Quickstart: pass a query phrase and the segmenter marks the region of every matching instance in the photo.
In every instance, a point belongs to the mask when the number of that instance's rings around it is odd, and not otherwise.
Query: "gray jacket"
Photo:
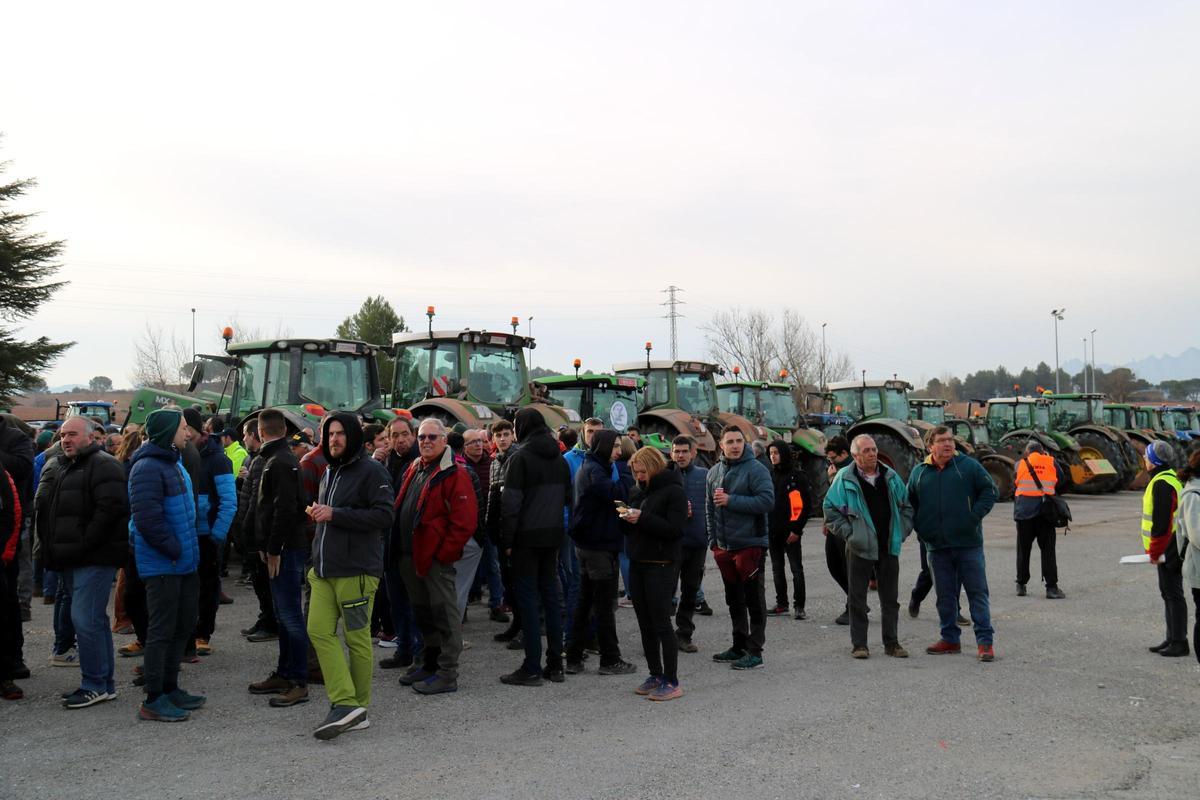
[[[768,546],[768,515],[774,504],[774,485],[769,471],[755,458],[751,447],[747,445],[740,459],[731,463],[723,457],[707,474],[706,519],[709,544],[728,550]],[[726,507],[716,507],[712,496],[718,487],[723,488],[729,497]]]
[[[1183,558],[1182,572],[1184,583],[1191,588],[1200,590],[1200,476],[1188,481],[1179,495],[1179,503],[1176,515],[1175,540]]]

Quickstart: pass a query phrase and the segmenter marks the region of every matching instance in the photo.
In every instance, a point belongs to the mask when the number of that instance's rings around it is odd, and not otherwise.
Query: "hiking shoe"
[[[744,651],[732,647],[724,651],[714,655],[712,657],[715,662],[729,663],[737,661],[745,655]]]
[[[497,607],[489,610],[489,619],[494,622],[503,623],[509,623],[511,620],[510,616],[501,609]]]
[[[278,640],[279,636],[277,631],[261,628],[245,637],[247,641],[255,643],[265,642]]]
[[[848,609],[846,609],[834,620],[835,624],[844,626],[849,625],[849,616]]]
[[[270,707],[280,708],[289,707],[308,702],[309,696],[307,687],[293,683],[287,690],[271,698],[268,703]]]
[[[952,643],[945,640],[940,640],[926,648],[926,653],[935,655],[942,654],[957,654],[961,652],[961,645],[958,643]]]
[[[585,672],[585,666],[582,660],[567,660],[565,663],[564,672],[567,674],[579,674]]]
[[[262,681],[255,683],[249,685],[248,690],[250,693],[263,695],[268,694],[280,694],[289,690],[293,685],[291,681],[281,676],[276,672],[272,672],[270,676]]]
[[[166,695],[162,695],[152,702],[143,702],[140,706],[138,712],[138,718],[142,720],[166,722],[179,722],[186,721],[190,716],[189,712],[174,705]]]
[[[116,693],[110,694],[106,692],[96,692],[82,689],[78,689],[62,700],[62,703],[65,708],[72,709],[79,709],[88,707],[106,701],[116,699]]]
[[[195,710],[203,707],[206,702],[206,697],[198,695],[193,695],[183,690],[177,688],[166,695],[171,704],[180,709],[187,711]]]
[[[423,680],[413,683],[412,688],[415,692],[426,695],[430,695],[456,692],[458,687],[456,679],[448,679],[435,674]]]
[[[1027,591],[1026,584],[1018,582],[1016,584],[1016,596],[1022,597],[1027,595]]]
[[[1155,646],[1151,646],[1147,649],[1153,653],[1158,653],[1167,648],[1171,644],[1169,640],[1165,640],[1159,644]]]
[[[706,601],[702,601],[696,605],[696,612],[703,616],[713,616],[713,610]]]
[[[993,646],[989,644],[983,645],[982,644],[978,646],[978,652],[977,659],[981,662],[990,662],[994,661],[995,657]]]
[[[908,605],[908,613],[910,617],[915,619],[919,616],[920,608],[920,603],[910,601]]]
[[[852,651],[852,658],[859,659],[865,659],[869,658],[869,649],[865,646],[855,646]]]
[[[199,656],[207,656],[212,654],[213,648],[208,639],[195,639],[195,653]]]
[[[683,693],[678,681],[670,681],[663,679],[657,688],[649,693],[648,699],[652,701],[669,701],[681,697]]]
[[[796,620],[806,620],[807,618],[806,612],[802,609],[797,609],[792,616]]]
[[[360,723],[366,714],[366,709],[358,706],[338,705],[333,705],[325,719],[313,732],[314,737],[321,740],[330,740]]]
[[[56,667],[74,667],[78,666],[78,656],[75,648],[72,648],[61,654],[52,654],[49,660],[50,665]]]
[[[898,658],[909,658],[909,652],[899,644],[885,645],[885,654],[888,656]]]
[[[635,665],[629,662],[623,660],[619,660],[611,664],[601,664],[598,670],[598,674],[603,675],[621,675],[630,674],[636,671]]]
[[[1185,641],[1177,641],[1170,644],[1165,648],[1159,651],[1159,656],[1170,657],[1178,657],[1187,656],[1190,652],[1189,644]]]
[[[136,640],[119,648],[117,652],[122,657],[138,657],[144,655],[145,647],[143,643]]]
[[[635,694],[642,696],[648,696],[660,687],[664,679],[661,676],[651,675],[645,679],[645,681],[634,690]]]
[[[1066,595],[1056,586],[1047,586],[1045,593],[1047,599],[1066,599]]]
[[[559,667],[552,667],[548,666],[542,670],[542,674],[543,678],[552,682],[559,683],[565,682],[565,672],[563,668]]]
[[[511,673],[501,676],[500,681],[506,685],[534,687],[543,685],[544,681],[541,674],[532,674],[528,673],[522,668],[518,668]]]
[[[346,732],[356,731],[368,729],[370,726],[370,722],[365,712],[361,719],[357,723],[346,729]]]
[[[399,653],[384,658],[379,661],[379,666],[383,669],[388,669],[407,668],[412,666],[414,657],[410,654],[404,654]]]
[[[690,639],[677,636],[677,643],[679,651],[686,653],[694,653],[698,652],[698,648]]]
[[[518,628],[511,627],[503,631],[493,635],[493,641],[500,642],[507,642],[512,640],[520,634],[520,629]]]
[[[5,700],[16,701],[24,698],[24,692],[18,685],[11,680],[0,680],[0,698]]]
[[[435,671],[425,669],[424,665],[413,666],[400,676],[399,681],[400,685],[407,686],[411,686],[418,682],[426,680],[434,675]]]
[[[749,670],[762,667],[764,663],[763,658],[760,656],[747,653],[731,664],[732,669],[739,670]]]
[[[789,610],[787,606],[778,604],[766,612],[768,616],[782,616],[787,615]]]
[[[961,626],[968,626],[972,624],[970,619],[958,612],[956,619],[956,623]]]

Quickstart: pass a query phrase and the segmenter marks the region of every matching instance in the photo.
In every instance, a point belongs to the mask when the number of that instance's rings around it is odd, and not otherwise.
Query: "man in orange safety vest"
[[[1033,440],[1025,448],[1023,457],[1017,462],[1014,504],[1014,516],[1017,532],[1017,553],[1016,580],[1018,596],[1026,596],[1026,585],[1030,578],[1030,560],[1033,543],[1037,542],[1041,555],[1041,565],[1047,599],[1066,599],[1059,587],[1055,547],[1056,531],[1053,521],[1042,514],[1044,497],[1055,494],[1059,479],[1058,467],[1054,458],[1045,452],[1044,446]]]

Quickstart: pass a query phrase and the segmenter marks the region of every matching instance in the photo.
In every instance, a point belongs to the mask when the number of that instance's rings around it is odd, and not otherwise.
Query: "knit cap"
[[[1173,450],[1168,443],[1161,441],[1151,442],[1147,447],[1146,452],[1147,458],[1153,466],[1157,467],[1169,465],[1173,459],[1174,455]]]
[[[164,449],[171,449],[176,431],[182,418],[182,412],[177,408],[161,408],[150,413],[147,417],[145,425],[145,433],[149,441]]]

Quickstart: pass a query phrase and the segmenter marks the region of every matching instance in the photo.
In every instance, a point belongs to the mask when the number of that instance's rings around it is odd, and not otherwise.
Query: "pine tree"
[[[407,331],[403,317],[399,316],[389,302],[382,296],[368,297],[357,312],[352,316],[346,318],[337,328],[336,335],[340,338],[357,340],[391,349],[392,333]],[[394,365],[385,353],[379,353],[377,360],[381,390],[385,394],[390,392]]]
[[[0,185],[0,324],[0,340],[0,403],[10,402],[13,394],[39,386],[40,375],[74,343],[53,343],[45,336],[29,341],[20,340],[12,324],[31,317],[65,283],[50,281],[59,267],[57,260],[63,249],[63,242],[46,240],[42,234],[25,232],[26,226],[32,215],[10,211],[9,204],[29,191],[35,184],[33,180],[27,179]],[[6,169],[7,163],[0,163],[0,173]]]

